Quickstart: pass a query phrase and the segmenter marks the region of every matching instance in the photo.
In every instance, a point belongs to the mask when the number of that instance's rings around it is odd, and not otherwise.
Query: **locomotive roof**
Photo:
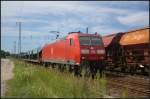
[[[101,36],[97,33],[91,34],[87,33],[83,33],[79,31],[80,32],[71,32],[67,34],[78,34],[80,36]]]

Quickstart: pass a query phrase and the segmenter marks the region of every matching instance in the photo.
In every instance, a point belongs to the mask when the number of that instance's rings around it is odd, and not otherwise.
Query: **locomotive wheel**
[[[52,66],[50,67],[55,68],[55,65],[53,64],[50,65]]]
[[[95,72],[96,74],[98,70],[99,72],[99,77],[101,78],[103,76],[105,68],[105,63],[101,62],[102,63],[98,64],[95,65],[99,67],[95,67]]]
[[[73,71],[72,65],[68,65],[70,66],[67,68],[69,68],[69,72],[72,73]]]
[[[63,66],[65,65],[60,64],[60,68],[59,68],[62,73],[63,71]]]
[[[61,65],[61,70],[63,73],[66,68],[66,65],[64,64],[65,65]]]
[[[44,67],[48,67],[48,63],[44,62]]]
[[[74,76],[79,76],[80,74],[80,70],[79,66],[76,66],[75,64],[74,69]]]
[[[60,72],[61,69],[61,65],[59,64],[57,64],[57,68]]]
[[[87,67],[82,68],[81,73],[80,72],[81,76],[83,76],[85,78],[90,76],[91,72],[90,73],[90,69],[87,65]]]
[[[96,75],[97,71],[98,70],[94,67],[90,66],[90,73],[92,77],[92,79],[94,79]]]
[[[63,64],[59,64],[59,67],[58,67],[61,73],[62,72],[64,71],[64,65]]]
[[[82,62],[80,68],[80,75],[83,77],[89,77],[91,72],[90,69],[89,63],[87,62]]]

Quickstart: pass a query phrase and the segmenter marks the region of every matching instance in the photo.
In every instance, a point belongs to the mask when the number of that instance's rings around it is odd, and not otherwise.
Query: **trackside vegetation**
[[[21,98],[65,98],[101,98],[108,97],[106,94],[106,85],[107,83],[104,77],[100,79],[95,79],[93,80],[88,78],[74,77],[73,74],[69,73],[68,71],[60,72],[59,70],[50,68],[46,68],[42,66],[35,65],[27,63],[24,62],[16,59],[12,59],[14,63],[15,66],[14,71],[14,78],[8,81],[9,88],[6,94],[6,97]]]

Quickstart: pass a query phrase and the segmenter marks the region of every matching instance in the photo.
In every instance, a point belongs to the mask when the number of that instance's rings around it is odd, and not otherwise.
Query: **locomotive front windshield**
[[[102,43],[101,39],[97,37],[91,37],[87,36],[83,37],[85,36],[81,37],[80,35],[80,45],[92,45],[90,46],[95,45],[101,45]]]

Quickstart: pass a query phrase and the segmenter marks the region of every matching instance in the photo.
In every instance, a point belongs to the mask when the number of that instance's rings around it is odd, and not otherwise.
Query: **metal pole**
[[[21,21],[19,24],[19,33],[20,45],[20,55],[21,53]]]
[[[86,29],[86,33],[88,34],[88,26]]]
[[[19,56],[19,35],[18,37],[18,58]],[[17,21],[16,24],[18,23]],[[18,27],[18,29],[19,29],[19,28]]]
[[[20,56],[21,52],[21,22],[15,22],[19,24],[19,34],[18,47],[18,56],[19,54],[18,58]]]

